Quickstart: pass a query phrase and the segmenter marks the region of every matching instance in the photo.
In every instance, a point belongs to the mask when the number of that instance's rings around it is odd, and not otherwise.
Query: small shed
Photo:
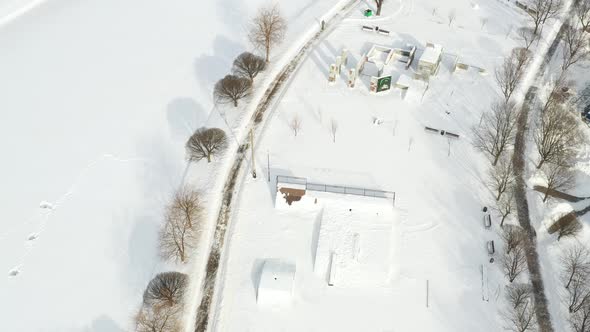
[[[260,277],[260,281],[257,290],[257,303],[260,305],[269,306],[273,306],[289,304],[292,299],[293,285],[296,269],[295,264],[276,259],[269,259],[264,261]]]
[[[418,62],[418,72],[429,75],[435,75],[439,68],[440,63],[442,59],[442,55],[443,49],[441,45],[436,44],[428,42],[424,51]]]

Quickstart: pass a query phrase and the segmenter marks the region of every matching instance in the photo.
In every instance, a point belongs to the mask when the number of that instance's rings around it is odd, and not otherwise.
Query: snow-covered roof
[[[404,74],[401,74],[398,79],[396,83],[398,85],[404,86],[406,87],[410,87],[411,83],[412,85],[413,80],[412,78]]]
[[[293,283],[296,269],[295,264],[290,263],[275,259],[269,259],[264,262],[260,278],[260,282],[258,286],[257,301],[259,304],[268,305],[285,304],[291,300]]]
[[[362,73],[363,74],[368,76],[379,77],[382,72],[383,68],[383,65],[368,61],[368,62],[365,63]]]
[[[424,61],[430,63],[436,63],[442,53],[442,46],[438,44],[428,43],[427,42],[424,52],[421,57],[419,61]]]

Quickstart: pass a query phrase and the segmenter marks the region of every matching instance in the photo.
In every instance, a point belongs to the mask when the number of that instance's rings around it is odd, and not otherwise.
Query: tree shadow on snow
[[[173,139],[184,142],[192,135],[197,128],[205,125],[208,117],[207,113],[200,104],[199,104],[192,98],[181,97],[173,100],[168,104],[166,113],[170,131]]]
[[[223,36],[217,36],[214,41],[212,47],[213,51],[213,55],[203,54],[196,58],[194,62],[194,68],[197,81],[201,87],[208,95],[212,96],[215,83],[226,75],[231,73],[231,67],[236,56],[245,51],[243,45],[234,42]]]
[[[124,332],[125,330],[117,325],[117,323],[109,317],[104,315],[101,315],[93,321],[89,327],[83,330],[83,332]]]

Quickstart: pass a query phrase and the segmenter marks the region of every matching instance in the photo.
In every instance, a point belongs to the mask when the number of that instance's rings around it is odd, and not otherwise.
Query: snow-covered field
[[[212,90],[214,82],[227,74],[236,55],[251,48],[246,35],[247,23],[264,0],[206,2],[200,1],[88,1],[56,0],[46,1],[0,0],[0,106],[4,116],[1,122],[3,162],[0,168],[1,198],[0,241],[0,306],[4,331],[87,331],[106,332],[128,330],[132,315],[139,305],[144,287],[155,273],[171,268],[191,272],[190,267],[165,266],[158,257],[156,239],[162,212],[171,192],[185,179],[207,190],[218,181],[213,165],[188,168],[184,160],[184,141],[200,125],[224,122],[213,109]],[[290,24],[286,43],[276,50],[274,60],[280,59],[311,27],[318,28],[318,18],[337,4],[337,0],[281,2],[281,8]],[[239,126],[238,116],[231,125]]]
[[[500,245],[495,230],[484,230],[482,207],[491,205],[493,199],[485,184],[489,162],[471,146],[471,128],[478,125],[482,114],[498,94],[493,77],[494,69],[518,42],[506,32],[525,24],[520,10],[500,1],[450,1],[433,5],[431,1],[391,1],[380,19],[364,19],[361,12],[368,6],[362,2],[345,21],[313,50],[284,95],[266,129],[258,141],[256,159],[260,174],[267,176],[267,163],[270,159],[270,179],[246,177],[234,215],[226,255],[221,299],[216,308],[216,330],[226,331],[499,331],[503,327],[498,312],[505,280],[496,264],[489,264],[486,241],[495,240],[499,251]],[[312,182],[381,190],[396,191],[396,203],[392,213],[392,236],[378,245],[379,256],[388,257],[388,267],[379,267],[390,272],[386,284],[370,281],[354,286],[347,284],[328,286],[324,278],[313,273],[312,251],[314,228],[323,211],[339,208],[343,213],[359,211],[358,219],[345,217],[341,223],[376,222],[363,214],[376,213],[355,196],[329,196],[336,204],[319,200],[316,207],[301,200],[286,208],[275,205],[277,175],[303,177]],[[398,89],[379,97],[368,93],[368,78],[362,77],[353,91],[346,86],[344,73],[332,87],[327,83],[328,67],[345,47],[350,52],[348,67],[352,68],[373,43],[398,48],[410,44],[418,47],[416,61],[423,52],[427,41],[441,44],[445,50],[439,73],[431,78],[426,93],[416,81],[402,100]],[[297,269],[290,306],[271,309],[256,305],[256,288],[260,264],[270,258],[295,263]],[[485,69],[489,75],[482,75],[476,70],[451,73],[457,54],[470,65]],[[461,135],[457,140],[426,132],[425,125]],[[376,25],[392,33],[388,36],[361,31],[362,24]],[[401,74],[413,75],[397,64],[386,70],[392,73],[394,83]],[[290,124],[297,115],[301,121],[301,128],[295,137]],[[342,251],[336,231],[331,250]],[[335,144],[330,134],[333,121],[338,125]],[[448,27],[447,13],[456,11],[456,20]],[[429,304],[426,308],[426,282],[429,286]],[[375,242],[367,247],[375,251]],[[482,30],[482,17],[487,20]],[[368,271],[377,266],[366,266]]]

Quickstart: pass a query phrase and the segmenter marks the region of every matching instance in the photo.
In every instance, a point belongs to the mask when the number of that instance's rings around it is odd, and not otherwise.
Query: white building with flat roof
[[[443,49],[441,45],[428,42],[424,51],[418,62],[418,72],[429,75],[435,75],[438,71],[439,66],[442,58]]]

